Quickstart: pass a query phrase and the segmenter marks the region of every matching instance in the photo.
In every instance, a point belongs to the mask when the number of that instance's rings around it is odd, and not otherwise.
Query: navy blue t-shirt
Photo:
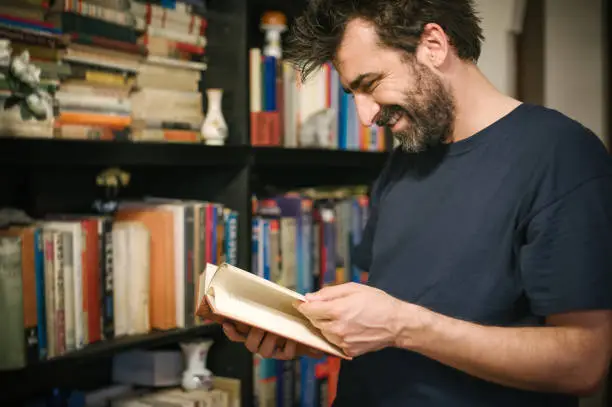
[[[441,314],[481,324],[501,326],[542,325],[547,315],[577,310],[612,308],[612,165],[605,147],[592,132],[557,111],[524,103],[510,113],[468,139],[416,154],[394,151],[372,190],[370,217],[361,243],[353,255],[361,268],[369,271],[369,284],[403,300],[421,305]],[[364,355],[342,365],[335,407],[393,407],[578,406],[577,397],[520,390],[485,381],[408,350],[388,348]]]

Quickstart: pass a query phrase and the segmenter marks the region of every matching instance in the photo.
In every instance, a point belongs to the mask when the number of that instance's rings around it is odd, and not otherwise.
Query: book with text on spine
[[[337,356],[345,359],[351,359],[338,347],[327,340],[317,328],[312,325],[310,321],[292,305],[297,301],[305,301],[305,296],[234,266],[224,263],[218,266],[207,263],[205,270],[200,276],[198,299],[198,305],[205,301],[213,314],[254,327],[258,328],[331,355]]]

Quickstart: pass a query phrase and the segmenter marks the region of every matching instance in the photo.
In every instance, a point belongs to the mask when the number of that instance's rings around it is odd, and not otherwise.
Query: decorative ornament
[[[276,11],[267,11],[262,15],[260,28],[265,32],[265,39],[266,43],[263,49],[263,55],[274,57],[278,59],[282,59],[281,33],[285,32],[287,29],[287,24],[286,17],[282,12]]]
[[[186,369],[183,373],[182,380],[182,386],[185,391],[200,389],[212,390],[212,381],[213,375],[211,371],[206,367],[208,352],[214,341],[212,339],[202,340],[202,341],[186,343],[181,343],[180,346],[184,354]]]
[[[4,109],[19,108],[23,120],[35,119],[41,121],[51,119],[54,115],[54,102],[52,96],[47,92],[39,88],[41,69],[35,65],[30,63],[30,56],[27,49],[17,56],[12,56],[12,50],[10,41],[6,39],[0,39],[0,76],[4,76],[8,83],[12,95],[4,102]]]
[[[207,112],[201,130],[201,136],[206,145],[224,145],[228,135],[228,127],[222,112],[222,104],[223,90],[218,88],[206,89],[207,99]]]
[[[118,197],[120,189],[128,186],[131,178],[131,174],[116,167],[112,167],[104,170],[96,176],[96,182],[97,186],[101,187],[104,195],[97,200],[93,204],[94,209],[103,214],[112,214],[118,209],[119,201],[119,197]]]

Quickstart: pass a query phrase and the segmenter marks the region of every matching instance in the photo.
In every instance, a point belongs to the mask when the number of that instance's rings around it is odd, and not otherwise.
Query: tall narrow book
[[[234,266],[224,263],[218,266],[208,263],[204,272],[200,275],[198,299],[198,304],[206,301],[212,313],[216,315],[273,333],[279,336],[344,359],[351,359],[338,347],[327,340],[317,328],[312,325],[308,319],[292,305],[297,301],[305,301],[304,296],[298,293]]]

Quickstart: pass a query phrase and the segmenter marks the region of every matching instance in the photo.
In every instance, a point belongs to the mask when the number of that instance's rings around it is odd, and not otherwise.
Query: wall
[[[604,52],[604,39],[602,19],[602,0],[545,0],[544,52],[545,104],[562,112],[586,125],[600,137],[607,142],[605,130],[604,68],[603,64]]]
[[[506,94],[515,96],[515,78],[516,60],[514,52],[514,38],[512,31],[515,26],[514,16],[517,0],[478,0],[474,3],[482,21],[481,25],[485,38],[480,59],[478,64],[480,68],[497,89]]]
[[[543,77],[542,97],[536,99],[546,106],[556,109],[579,121],[588,127],[607,143],[607,129],[604,66],[605,45],[602,12],[602,0],[544,0],[542,22],[542,46],[536,50],[543,53],[543,69],[538,62],[536,68],[544,71],[528,77],[539,80]],[[511,96],[518,97],[516,77],[517,75],[516,34],[521,32],[524,0],[476,0],[475,4],[481,18],[485,39],[479,66],[492,83],[501,91]],[[523,63],[529,65],[530,61],[526,59]]]

